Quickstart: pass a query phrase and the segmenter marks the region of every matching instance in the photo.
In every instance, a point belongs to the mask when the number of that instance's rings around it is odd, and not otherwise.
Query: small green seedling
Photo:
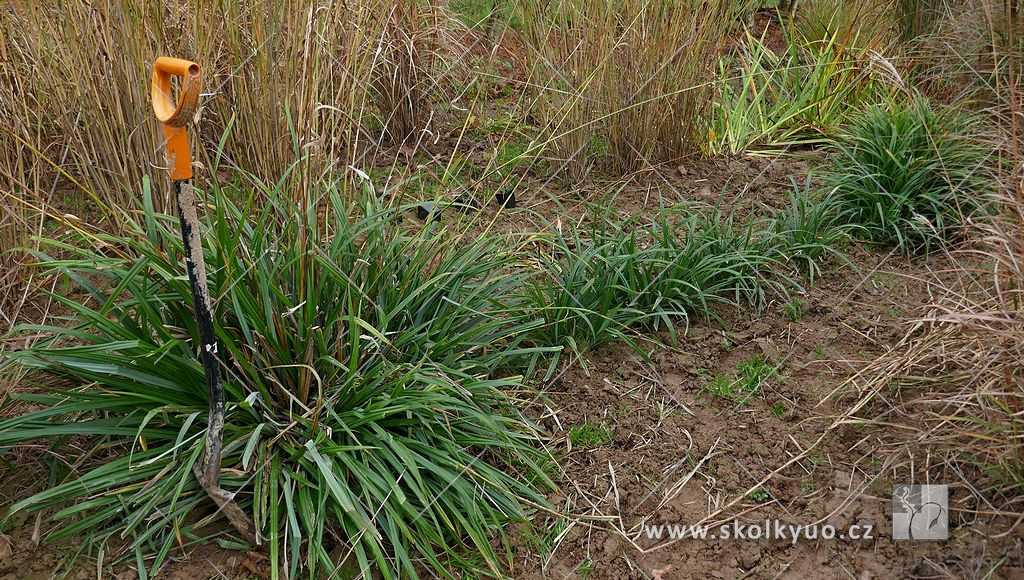
[[[747,494],[748,499],[750,499],[758,503],[764,503],[768,502],[771,498],[770,494],[764,490],[758,489]]]
[[[738,364],[735,376],[731,378],[723,375],[717,375],[714,380],[704,388],[713,395],[726,399],[737,401],[745,401],[752,394],[758,393],[763,382],[777,373],[776,368],[768,362],[764,356],[756,355],[750,359]]]
[[[754,392],[759,390],[762,383],[769,378],[777,374],[776,368],[762,355],[757,355],[746,361],[740,363],[737,367],[738,374],[742,381],[741,390],[748,392]]]
[[[784,314],[793,322],[800,322],[806,311],[806,307],[803,301],[796,297],[793,297],[789,302],[783,305],[782,309]]]
[[[711,382],[704,388],[714,396],[726,399],[733,399],[737,396],[734,390],[734,382],[724,375],[717,375],[712,382]]]
[[[573,447],[586,448],[595,448],[603,446],[610,442],[612,438],[612,432],[602,424],[598,424],[587,422],[580,425],[572,427],[569,432],[569,439]]]

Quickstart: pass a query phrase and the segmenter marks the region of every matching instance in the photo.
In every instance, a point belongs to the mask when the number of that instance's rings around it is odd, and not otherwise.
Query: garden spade
[[[225,514],[233,526],[249,541],[255,544],[256,540],[253,523],[233,500],[233,495],[219,486],[224,423],[224,391],[217,356],[217,340],[214,332],[209,292],[201,243],[196,200],[191,181],[192,175],[190,151],[185,127],[192,119],[197,107],[201,81],[201,70],[198,64],[177,58],[161,57],[155,62],[152,79],[152,104],[156,117],[162,124],[167,165],[174,188],[185,253],[187,273],[191,287],[200,341],[200,357],[204,368],[209,400],[209,420],[203,464],[193,468],[201,486]],[[182,77],[177,100],[172,98],[171,76]]]

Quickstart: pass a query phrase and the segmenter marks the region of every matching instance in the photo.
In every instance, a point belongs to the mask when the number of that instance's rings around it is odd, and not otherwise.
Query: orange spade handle
[[[155,115],[162,124],[165,140],[165,151],[171,179],[175,181],[186,180],[192,177],[190,152],[185,127],[193,117],[197,108],[201,83],[201,68],[195,62],[169,57],[159,57],[154,66],[151,85],[152,104]],[[171,98],[171,76],[184,77],[179,97],[176,103]]]

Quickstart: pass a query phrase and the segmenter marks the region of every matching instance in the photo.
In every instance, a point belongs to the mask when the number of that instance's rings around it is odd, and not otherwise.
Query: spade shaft
[[[214,329],[210,297],[201,240],[196,197],[192,186],[191,156],[185,128],[197,109],[202,69],[194,62],[162,56],[155,63],[152,81],[152,98],[154,113],[163,126],[164,146],[170,177],[173,183],[185,254],[186,267],[191,289],[200,342],[200,356],[207,384],[209,407],[208,428],[202,467],[196,466],[194,470],[199,483],[240,534],[248,541],[257,543],[253,523],[235,502],[233,495],[220,487],[219,478],[221,470],[225,403],[224,390],[219,366],[217,341]],[[171,76],[182,77],[178,99],[172,99]]]

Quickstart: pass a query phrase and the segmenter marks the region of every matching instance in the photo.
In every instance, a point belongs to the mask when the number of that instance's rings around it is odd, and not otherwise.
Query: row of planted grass
[[[788,242],[799,228],[817,227],[798,217],[796,223],[788,222],[789,214],[781,214],[774,220],[740,224],[716,208],[680,208],[665,208],[656,217],[640,216],[618,224],[596,209],[589,228],[558,233],[551,241],[548,271],[528,283],[527,297],[531,306],[546,322],[531,334],[540,343],[561,347],[579,357],[584,349],[614,340],[633,345],[637,328],[667,328],[673,336],[680,321],[718,319],[717,306],[746,306],[759,309],[799,286],[801,266],[790,259]],[[833,223],[823,223],[820,229],[810,234],[815,245],[832,234]]]
[[[261,204],[216,186],[208,192],[206,255],[228,397],[223,484],[251,516],[266,543],[275,573],[375,570],[386,577],[414,574],[425,567],[443,574],[458,569],[503,570],[506,544],[492,535],[502,522],[548,508],[541,435],[523,413],[542,394],[526,385],[538,368],[555,369],[563,352],[576,354],[617,337],[635,345],[640,329],[674,328],[689,317],[715,318],[717,309],[737,305],[760,307],[797,284],[802,268],[787,256],[791,235],[822,245],[831,234],[789,210],[761,226],[738,224],[722,213],[671,207],[649,221],[638,218],[540,238],[540,254],[531,249],[538,239],[412,227],[400,219],[403,208],[383,208],[369,189],[359,203],[346,202],[341,191],[326,181],[322,190],[333,210],[326,213],[297,205],[280,192],[254,191]],[[222,533],[203,526],[215,518],[191,472],[202,451],[206,398],[188,282],[179,274],[182,251],[174,219],[155,210],[147,187],[130,230],[120,234],[71,234],[70,238],[45,240],[37,256],[51,273],[68,277],[88,299],[52,298],[72,315],[60,324],[19,328],[52,336],[31,349],[12,353],[0,368],[19,364],[43,390],[15,395],[44,408],[0,422],[0,449],[43,438],[59,453],[72,432],[89,451],[63,481],[19,502],[12,510],[53,510],[54,538],[79,534],[89,546],[105,545],[108,557],[134,557],[141,569],[158,572],[175,544],[209,541]]]
[[[535,331],[547,345],[559,345],[579,355],[583,348],[611,340],[632,342],[629,327],[658,327],[661,322],[672,328],[673,320],[716,319],[716,304],[744,305],[759,309],[820,276],[822,262],[845,261],[840,248],[848,238],[911,255],[956,248],[977,224],[990,224],[999,213],[999,198],[995,186],[1000,183],[1000,148],[988,139],[988,127],[977,114],[949,108],[936,108],[923,95],[892,96],[855,114],[846,114],[846,123],[832,132],[826,162],[801,183],[794,182],[788,202],[767,218],[740,223],[717,208],[664,208],[654,217],[647,213],[621,223],[596,206],[588,229],[560,232],[552,241],[552,271],[531,283],[529,298],[548,323]]]

